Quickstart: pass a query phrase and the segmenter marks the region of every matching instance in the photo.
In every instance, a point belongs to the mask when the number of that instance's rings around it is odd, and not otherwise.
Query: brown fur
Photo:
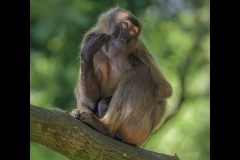
[[[82,121],[103,133],[112,137],[117,137],[123,141],[132,145],[141,146],[161,120],[165,111],[166,105],[166,99],[170,97],[172,93],[172,89],[170,85],[165,79],[150,53],[141,40],[139,36],[142,29],[141,23],[129,12],[120,8],[113,8],[108,11],[100,15],[97,24],[86,33],[81,44],[81,50],[95,34],[105,33],[111,36],[119,32],[116,28],[117,24],[123,19],[128,17],[133,24],[138,27],[138,33],[129,40],[125,50],[117,56],[112,58],[108,52],[111,40],[106,42],[95,54],[93,58],[93,64],[85,64],[82,60],[78,83],[75,90],[78,108],[82,117]],[[112,95],[112,98],[107,111],[104,117],[100,119],[96,116],[98,101]],[[81,76],[82,73],[88,80],[84,80]],[[88,70],[94,70],[94,72],[87,74]],[[87,70],[83,69],[87,66]],[[88,112],[90,107],[91,112]]]

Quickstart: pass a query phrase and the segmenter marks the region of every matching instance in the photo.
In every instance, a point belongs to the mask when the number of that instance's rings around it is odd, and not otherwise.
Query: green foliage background
[[[176,152],[181,159],[190,160],[210,160],[210,42],[210,2],[206,0],[197,0],[193,1],[185,0],[115,0],[108,1],[98,0],[30,0],[30,103],[47,108],[60,108],[69,112],[76,107],[76,103],[73,93],[77,78],[79,67],[79,58],[78,60],[79,45],[84,34],[91,26],[95,24],[99,14],[117,5],[130,11],[143,23],[143,31],[141,37],[155,58],[167,80],[172,84],[174,93],[168,102],[168,106],[165,123],[160,124],[158,128],[146,142],[143,146],[143,148],[161,153],[171,154],[170,153]],[[65,157],[38,144],[30,141],[30,160],[66,160]]]

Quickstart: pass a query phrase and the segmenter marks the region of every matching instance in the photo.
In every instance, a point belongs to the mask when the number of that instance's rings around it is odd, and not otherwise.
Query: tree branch
[[[145,150],[141,148],[134,147],[129,145],[106,136],[84,124],[71,116],[67,112],[51,109],[46,109],[32,105],[30,103],[30,140],[43,145],[52,150],[55,151],[72,160],[89,159],[107,160],[116,159],[147,160],[157,159],[162,160],[179,160],[176,154],[168,155]]]

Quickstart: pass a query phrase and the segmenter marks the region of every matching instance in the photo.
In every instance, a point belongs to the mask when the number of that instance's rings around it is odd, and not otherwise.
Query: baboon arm
[[[81,92],[79,93],[83,93],[84,97],[83,98],[85,99],[81,99],[84,103],[92,109],[95,110],[96,105],[99,100],[100,96],[99,86],[94,66],[93,56],[94,58],[94,56],[107,40],[108,40],[109,36],[103,33],[99,34],[97,34],[91,37],[91,39],[85,44],[81,50],[81,62],[80,81],[81,85],[80,86]]]
[[[95,74],[93,62],[87,63],[83,61],[81,63],[81,72],[79,90],[81,90],[81,99],[82,103],[83,103],[92,109],[95,110],[95,108],[100,97],[99,87],[98,84],[96,74]]]

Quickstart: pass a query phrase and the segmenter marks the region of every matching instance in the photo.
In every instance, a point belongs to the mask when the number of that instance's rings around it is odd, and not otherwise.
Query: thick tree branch
[[[30,104],[30,140],[43,145],[50,149],[55,151],[59,153],[72,160],[88,159],[109,160],[116,159],[147,160],[155,159],[164,160],[180,160],[175,154],[170,155],[162,154],[150,151],[145,150],[141,148],[134,147],[106,136],[98,132],[79,121],[74,118],[64,111],[55,110],[51,109],[45,109],[40,107],[34,106]]]

